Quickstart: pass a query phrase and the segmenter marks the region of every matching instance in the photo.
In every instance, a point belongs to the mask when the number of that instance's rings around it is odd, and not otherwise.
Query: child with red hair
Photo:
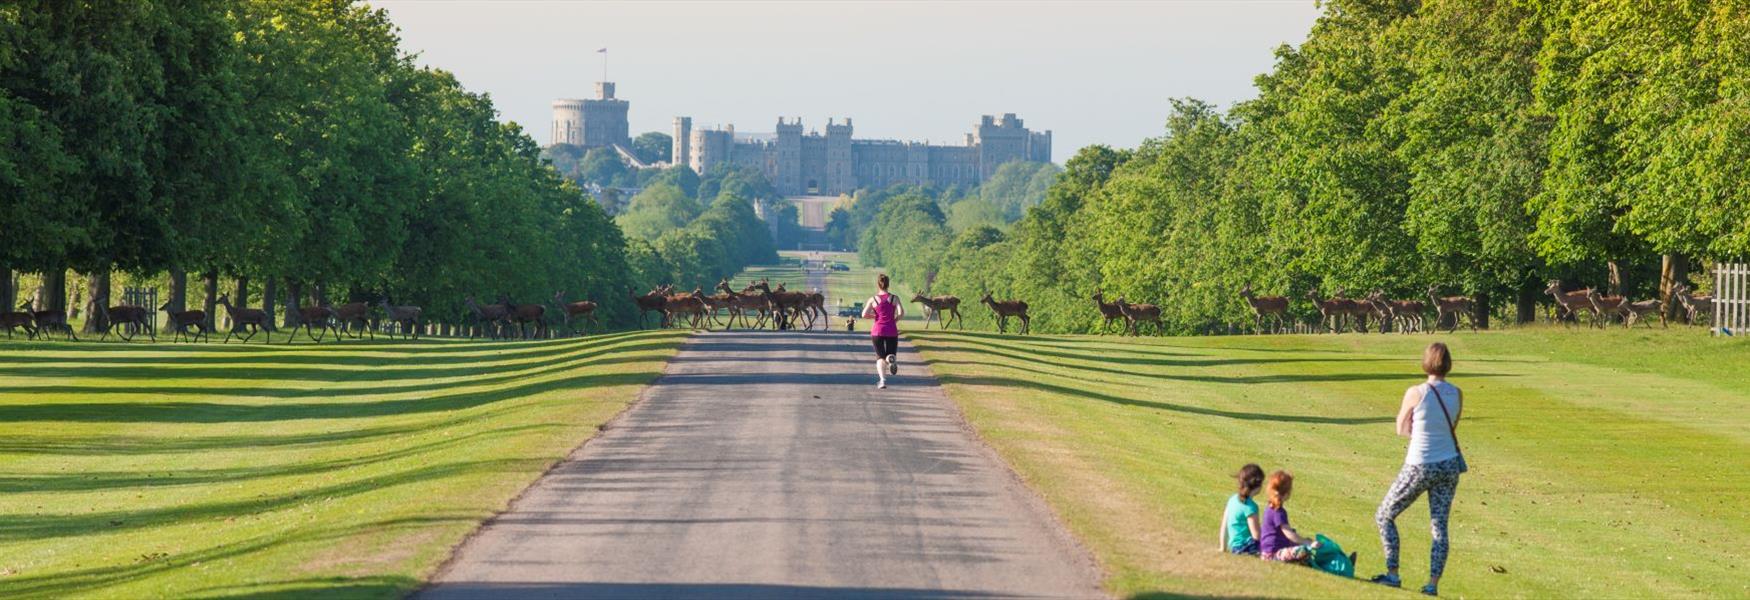
[[[1264,511],[1262,530],[1259,540],[1260,556],[1267,560],[1305,564],[1309,562],[1314,550],[1320,546],[1318,541],[1305,539],[1291,526],[1284,505],[1292,494],[1293,478],[1289,472],[1278,470],[1270,476],[1266,485],[1268,497],[1268,508]]]

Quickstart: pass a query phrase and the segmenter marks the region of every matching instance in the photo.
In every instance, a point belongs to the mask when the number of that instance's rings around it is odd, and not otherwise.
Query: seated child
[[[1252,499],[1263,483],[1263,471],[1257,464],[1247,464],[1235,475],[1238,491],[1228,500],[1222,521],[1220,535],[1223,551],[1241,555],[1258,555],[1260,524],[1257,505]]]
[[[1268,482],[1268,506],[1263,515],[1262,533],[1259,537],[1259,552],[1262,558],[1269,560],[1306,564],[1319,546],[1318,541],[1310,541],[1300,535],[1290,524],[1284,505],[1291,495],[1293,478],[1288,472],[1279,470],[1271,475]]]

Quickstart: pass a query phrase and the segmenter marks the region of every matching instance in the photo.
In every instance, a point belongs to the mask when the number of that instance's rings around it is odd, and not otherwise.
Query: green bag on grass
[[[1355,563],[1339,544],[1322,534],[1316,534],[1315,538],[1321,546],[1314,551],[1311,561],[1312,566],[1322,571],[1348,578],[1354,578]]]

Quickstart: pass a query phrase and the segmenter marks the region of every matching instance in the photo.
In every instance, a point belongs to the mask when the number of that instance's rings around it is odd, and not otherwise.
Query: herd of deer
[[[1315,330],[1333,332],[1351,330],[1367,332],[1369,319],[1379,322],[1379,332],[1394,331],[1405,333],[1427,330],[1425,316],[1430,307],[1434,310],[1436,327],[1444,323],[1451,332],[1461,326],[1461,320],[1473,330],[1477,329],[1474,300],[1465,296],[1439,296],[1439,285],[1427,289],[1428,301],[1387,299],[1383,291],[1377,289],[1362,298],[1347,298],[1340,287],[1332,298],[1320,298],[1316,288],[1306,294],[1321,316]],[[1605,327],[1612,321],[1621,322],[1626,328],[1640,322],[1649,326],[1656,315],[1662,326],[1667,326],[1663,302],[1658,299],[1630,301],[1620,296],[1606,296],[1591,288],[1565,292],[1560,280],[1552,280],[1544,291],[1554,299],[1556,311],[1552,319],[1575,325],[1580,314],[1588,314],[1592,326]],[[1256,296],[1248,282],[1239,293],[1254,312],[1256,332],[1281,331],[1288,329],[1290,298],[1282,296]],[[1671,297],[1680,302],[1690,323],[1696,323],[1713,309],[1711,296],[1691,294],[1686,285],[1680,283],[1673,287]]]
[[[707,294],[699,287],[691,292],[675,293],[672,285],[663,285],[641,295],[628,289],[628,296],[639,311],[640,328],[646,325],[649,313],[657,313],[661,328],[686,322],[689,327],[709,329],[714,325],[734,328],[738,320],[744,328],[760,329],[769,326],[780,330],[800,328],[811,330],[818,325],[824,329],[830,327],[830,317],[825,308],[825,295],[818,290],[810,292],[790,291],[780,282],[775,289],[764,279],[752,282],[737,292],[726,278],[716,285],[714,294]],[[726,321],[719,321],[719,314],[727,314]]]

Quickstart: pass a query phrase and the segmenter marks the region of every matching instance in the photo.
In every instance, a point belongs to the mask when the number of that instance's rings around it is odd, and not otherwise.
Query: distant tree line
[[[1089,331],[1097,324],[1091,293],[1162,304],[1164,326],[1180,333],[1220,331],[1251,316],[1236,294],[1248,282],[1263,294],[1289,295],[1305,313],[1307,291],[1364,293],[1377,288],[1394,297],[1424,298],[1430,285],[1476,298],[1485,324],[1490,313],[1530,321],[1549,279],[1640,299],[1660,296],[1710,261],[1750,256],[1750,49],[1750,4],[1732,1],[1662,2],[1656,10],[1633,2],[1481,0],[1370,1],[1333,0],[1300,47],[1281,47],[1274,70],[1257,78],[1258,97],[1222,111],[1196,100],[1175,101],[1163,135],[1129,151],[1090,146],[1071,159],[1042,202],[1012,226],[951,228],[952,215],[916,197],[887,201],[869,213],[860,248],[867,258],[932,291],[975,299],[985,291],[1030,302],[1040,331]]]
[[[627,242],[611,217],[545,162],[537,145],[515,124],[502,123],[488,97],[465,90],[448,72],[415,66],[384,12],[349,0],[146,0],[74,2],[39,0],[0,5],[0,183],[1,272],[33,272],[48,308],[66,308],[66,272],[84,273],[90,303],[110,302],[111,272],[126,272],[133,280],[165,277],[172,305],[184,304],[192,272],[202,284],[208,315],[221,292],[242,306],[255,296],[270,310],[278,303],[391,297],[397,303],[422,304],[427,315],[462,316],[465,296],[509,295],[522,302],[544,302],[562,288],[574,298],[609,298],[657,281],[699,281],[739,267],[734,261],[769,259],[771,240],[746,201],[715,201],[684,226],[691,244]],[[620,302],[603,302],[602,317],[610,322],[632,323],[631,308]],[[14,277],[0,277],[0,299],[15,307]],[[711,252],[707,261],[686,253],[694,249]]]

